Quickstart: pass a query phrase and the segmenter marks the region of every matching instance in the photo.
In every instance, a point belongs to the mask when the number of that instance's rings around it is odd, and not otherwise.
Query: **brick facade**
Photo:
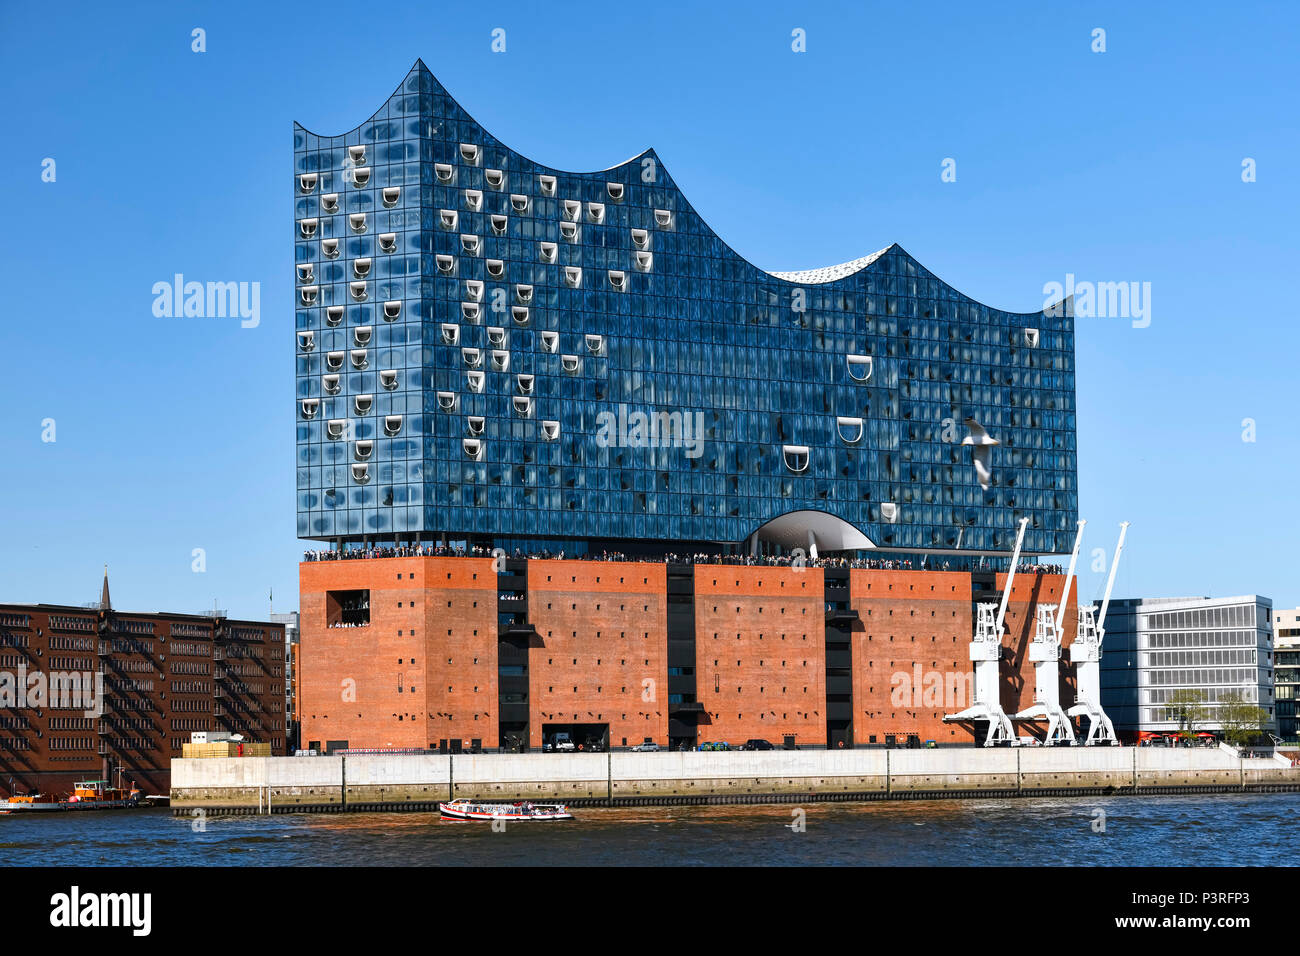
[[[170,763],[195,731],[224,731],[241,734],[249,742],[270,743],[273,753],[285,753],[283,625],[194,615],[142,614],[83,607],[13,604],[0,606],[0,671],[11,678],[60,675],[75,675],[86,686],[78,696],[0,703],[0,794],[37,792],[58,800],[79,780],[107,778],[135,784],[146,794],[168,794],[170,787]]]
[[[791,736],[800,747],[826,744],[823,572],[818,568],[801,569],[700,564],[695,570],[697,696],[708,714],[699,729],[700,741],[724,741],[735,746],[755,737],[778,743]]]
[[[941,743],[969,742],[970,729],[942,722],[943,714],[956,712],[969,705],[971,691],[969,650],[973,629],[971,576],[965,573],[898,570],[854,570],[850,573],[852,604],[862,623],[853,633],[855,741],[859,743],[885,743],[888,735],[902,743],[911,735]]]
[[[611,746],[635,745],[646,738],[663,742],[667,735],[667,679],[666,566],[662,564],[547,560],[528,562],[528,614],[541,642],[535,643],[529,665],[531,710],[530,747],[541,748],[545,724],[608,724]]]
[[[441,559],[420,557],[301,564],[300,591],[299,709],[302,723],[301,739],[305,748],[346,741],[352,748],[428,748],[443,739],[480,740],[484,747],[497,747],[497,579],[491,559]],[[328,594],[346,591],[369,591],[369,624],[350,628],[329,620]]]
[[[619,748],[649,738],[666,746],[668,731],[668,572],[663,562],[526,561],[498,594],[498,568],[487,558],[411,557],[303,563],[300,687],[303,746],[432,749],[451,739],[459,746],[497,747],[498,716],[497,640],[501,620],[526,621],[528,747],[539,750],[557,726],[606,728],[605,744]],[[726,741],[734,746],[752,738],[813,748],[828,743],[827,592],[823,569],[700,564],[693,568],[697,742]],[[851,745],[905,744],[909,737],[945,744],[971,744],[974,728],[941,720],[971,703],[969,647],[974,627],[973,601],[987,599],[967,572],[853,569],[848,575],[852,672],[841,679],[851,690]],[[1064,576],[1021,574],[1015,579],[1005,624],[1002,706],[1010,715],[1032,703],[1034,676],[1028,656],[1036,605],[1058,601]],[[331,594],[369,590],[369,623],[363,627],[330,627]],[[1062,701],[1074,701],[1068,661],[1062,660]],[[1076,614],[1073,596],[1066,617],[1066,645],[1074,638]],[[1021,723],[1017,733],[1040,736],[1043,728]]]

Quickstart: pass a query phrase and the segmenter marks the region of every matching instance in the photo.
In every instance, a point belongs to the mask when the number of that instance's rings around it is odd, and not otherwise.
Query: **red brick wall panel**
[[[908,570],[854,570],[850,572],[851,606],[858,612],[862,624],[853,633],[854,689],[854,738],[856,744],[884,743],[886,735],[896,735],[900,744],[911,734],[941,743],[970,743],[970,731],[957,724],[943,724],[943,716],[969,705],[971,692],[969,646],[973,630],[969,573]]]
[[[667,745],[667,566],[661,562],[602,562],[536,559],[528,563],[529,619],[541,640],[530,652],[530,747],[543,746],[543,724],[608,723],[610,746],[635,745],[647,737]]]
[[[426,748],[443,739],[480,740],[485,748],[497,746],[497,581],[492,559],[412,557],[302,563],[300,567],[301,642],[299,652],[299,706],[304,744],[346,740],[351,748]],[[356,628],[327,628],[326,593],[341,590],[370,590],[370,625]]]
[[[734,746],[756,737],[780,746],[785,736],[793,736],[799,746],[826,746],[824,574],[820,568],[760,567],[698,564],[695,569],[696,674],[697,696],[709,717],[698,726],[699,742],[725,741]]]

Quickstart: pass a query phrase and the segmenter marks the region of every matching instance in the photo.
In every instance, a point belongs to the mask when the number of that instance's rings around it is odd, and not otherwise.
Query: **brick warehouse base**
[[[975,727],[941,720],[969,705],[974,602],[995,600],[1005,575],[937,571],[837,569],[540,559],[504,561],[461,557],[395,557],[300,564],[301,612],[300,708],[303,746],[318,749],[540,749],[558,731],[568,732],[576,745],[631,746],[648,739],[663,747],[760,738],[779,746],[849,748],[873,744],[972,743]],[[1017,574],[1009,602],[1002,669],[1002,706],[1010,714],[1032,703],[1034,676],[1027,656],[1038,605],[1059,601],[1063,575]],[[1061,699],[1074,700],[1072,669],[1063,654]],[[1063,647],[1073,641],[1076,615],[1071,599]],[[1020,723],[1018,733],[1042,738],[1042,726]]]

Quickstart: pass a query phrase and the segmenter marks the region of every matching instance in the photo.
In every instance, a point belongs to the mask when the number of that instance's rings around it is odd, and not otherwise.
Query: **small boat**
[[[31,809],[44,808],[49,801],[45,801],[42,795],[38,793],[31,793],[27,794],[17,794],[0,803],[0,814],[7,814],[25,809]]]
[[[68,810],[95,810],[135,808],[141,804],[141,791],[136,788],[111,787],[106,780],[76,782],[72,793],[67,798],[59,800],[43,798],[40,794],[15,795],[0,803],[0,814],[40,812],[52,812]]]
[[[518,821],[554,821],[575,819],[564,804],[542,804],[529,801],[497,804],[475,802],[465,799],[458,799],[438,805],[443,820],[474,821],[493,821],[497,820]]]

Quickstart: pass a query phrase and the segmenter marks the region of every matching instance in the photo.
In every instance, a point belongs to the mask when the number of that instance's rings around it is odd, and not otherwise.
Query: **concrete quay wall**
[[[438,801],[459,798],[486,800],[555,800],[584,805],[916,798],[1075,792],[1141,793],[1185,790],[1300,789],[1300,770],[1262,759],[1239,758],[1220,749],[1060,748],[726,752],[569,754],[361,755],[302,757],[179,759],[172,761],[171,804],[179,813],[198,808],[229,812],[304,812],[388,809],[433,809]]]

